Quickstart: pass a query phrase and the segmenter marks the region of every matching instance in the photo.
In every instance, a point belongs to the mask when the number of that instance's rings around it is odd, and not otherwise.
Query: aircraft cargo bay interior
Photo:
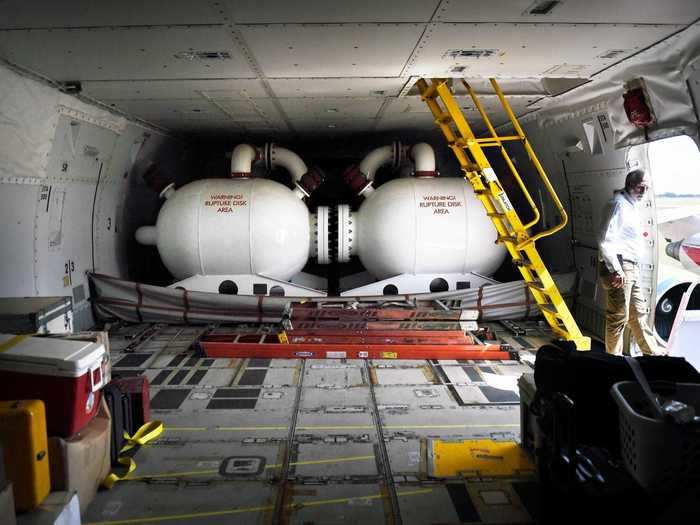
[[[506,0],[487,4],[470,0],[304,1],[263,0],[74,2],[0,0],[0,524],[324,524],[581,523],[618,520],[641,523],[695,523],[700,517],[700,295],[696,288],[700,265],[700,5],[689,0]]]

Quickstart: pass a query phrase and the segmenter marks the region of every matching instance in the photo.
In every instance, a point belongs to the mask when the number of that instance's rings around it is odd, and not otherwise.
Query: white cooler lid
[[[35,337],[17,336],[13,334],[0,334],[0,370],[70,377],[78,377],[83,375],[91,368],[99,366],[105,353],[105,348],[103,344],[87,341],[80,341],[43,337]]]

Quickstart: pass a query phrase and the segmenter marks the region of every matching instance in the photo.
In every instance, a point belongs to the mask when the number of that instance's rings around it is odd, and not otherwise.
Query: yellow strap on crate
[[[112,472],[103,480],[102,484],[105,488],[110,489],[119,481],[126,479],[136,468],[136,463],[132,457],[128,456],[121,456],[121,455],[137,446],[143,445],[151,441],[161,435],[164,429],[163,423],[159,421],[149,421],[139,428],[133,436],[129,436],[128,433],[124,432],[124,437],[126,441],[126,445],[120,450],[120,457],[118,459],[119,464],[127,467],[127,471],[124,475],[120,476]]]
[[[162,434],[164,427],[163,423],[159,421],[150,421],[141,426],[133,436],[130,436],[124,431],[124,438],[127,443],[121,450],[120,453],[123,453],[137,446],[143,445],[156,438]]]

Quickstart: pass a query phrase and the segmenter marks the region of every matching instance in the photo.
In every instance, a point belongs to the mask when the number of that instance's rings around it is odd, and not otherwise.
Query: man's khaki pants
[[[601,266],[601,279],[603,287],[607,290],[606,326],[605,340],[606,352],[615,355],[623,355],[623,332],[629,321],[631,332],[643,354],[648,355],[658,354],[658,350],[653,333],[646,320],[645,315],[646,306],[638,284],[639,278],[639,269],[637,265],[627,261],[623,261],[623,268],[625,275],[624,288],[613,288],[610,283],[610,275],[605,268]]]

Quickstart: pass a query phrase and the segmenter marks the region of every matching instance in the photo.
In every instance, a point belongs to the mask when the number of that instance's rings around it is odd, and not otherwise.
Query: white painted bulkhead
[[[0,132],[0,219],[3,225],[0,255],[0,296],[70,296],[73,300],[76,329],[87,329],[93,325],[86,272],[93,271],[122,276],[129,275],[138,263],[129,249],[135,229],[150,217],[157,205],[157,195],[149,191],[140,177],[148,160],[160,162],[175,176],[181,177],[181,151],[176,141],[163,133],[74,98],[0,64],[0,82],[4,91],[0,101],[0,112],[4,117]]]

